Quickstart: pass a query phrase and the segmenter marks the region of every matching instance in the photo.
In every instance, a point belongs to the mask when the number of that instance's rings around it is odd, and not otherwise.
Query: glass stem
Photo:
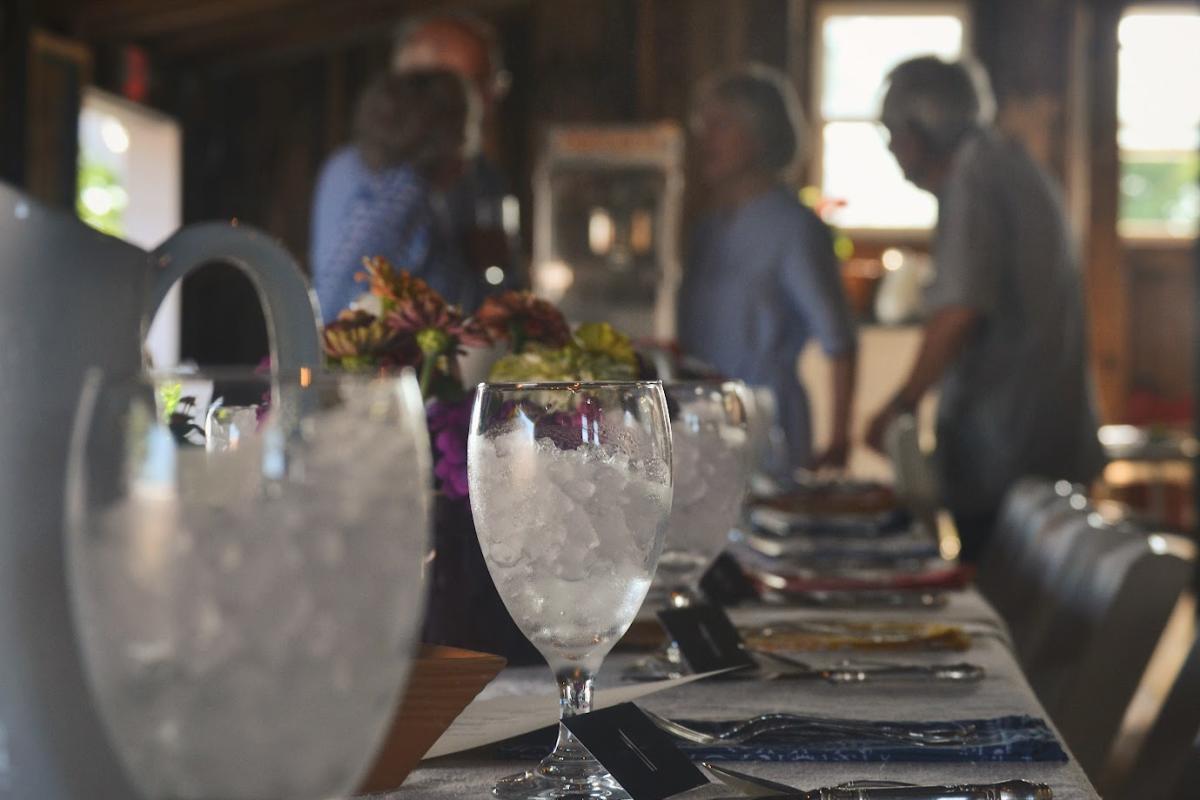
[[[593,685],[594,679],[592,671],[576,666],[557,670],[556,675],[560,696],[560,718],[566,718],[590,712],[592,708]]]
[[[560,696],[560,720],[589,712],[592,708],[594,673],[590,670],[576,666],[559,668],[556,673]],[[560,723],[557,742],[551,758],[556,763],[555,770],[572,769],[569,764],[591,763],[592,759],[565,726]]]

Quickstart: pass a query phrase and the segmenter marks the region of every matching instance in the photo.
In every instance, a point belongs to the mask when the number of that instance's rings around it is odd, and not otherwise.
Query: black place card
[[[733,605],[758,599],[758,593],[754,585],[745,574],[738,562],[729,553],[721,553],[700,580],[700,588],[709,599],[722,605]]]
[[[658,617],[669,635],[678,646],[686,663],[694,673],[700,673],[731,668],[756,667],[757,663],[746,650],[739,634],[724,610],[717,606],[703,604],[682,608],[675,608],[658,611]]]
[[[676,745],[670,735],[664,732],[632,703],[624,703],[606,709],[563,719],[563,723],[574,736],[634,800],[661,800],[709,783],[703,774]]]

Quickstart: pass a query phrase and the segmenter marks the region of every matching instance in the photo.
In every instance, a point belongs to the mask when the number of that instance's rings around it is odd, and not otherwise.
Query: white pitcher
[[[234,264],[247,273],[257,288],[271,335],[272,364],[287,372],[320,364],[319,315],[314,297],[292,257],[273,240],[247,227],[217,222],[186,227],[151,254],[86,227],[70,214],[45,207],[0,182],[0,800],[124,800],[136,797],[107,741],[86,686],[68,602],[63,555],[62,517],[68,438],[85,368],[98,365],[111,375],[133,375],[140,369],[142,340],[155,310],[172,284],[196,267],[216,261]]]

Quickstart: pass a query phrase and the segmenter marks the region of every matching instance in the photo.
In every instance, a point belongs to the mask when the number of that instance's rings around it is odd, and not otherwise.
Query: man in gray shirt
[[[867,442],[878,449],[886,429],[896,415],[914,409],[925,391],[940,380],[936,454],[944,501],[957,520],[966,560],[977,560],[1007,489],[1024,474],[1082,482],[1094,478],[1103,464],[1087,372],[1087,341],[1079,271],[1059,195],[1048,177],[1018,143],[1003,139],[990,125],[993,103],[986,79],[976,66],[924,57],[905,62],[890,73],[881,119],[889,134],[889,146],[909,181],[937,196],[939,213],[931,249],[936,274],[925,295],[927,319],[921,350],[906,382],[868,426]]]

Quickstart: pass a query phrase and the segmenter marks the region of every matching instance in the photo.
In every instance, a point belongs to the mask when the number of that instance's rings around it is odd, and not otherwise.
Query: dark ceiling
[[[52,0],[53,16],[73,36],[94,45],[139,44],[160,60],[217,63],[270,57],[325,48],[337,42],[389,34],[397,19],[440,8],[465,8],[486,13],[521,4],[520,0],[467,0],[461,3],[444,0],[56,0]]]

